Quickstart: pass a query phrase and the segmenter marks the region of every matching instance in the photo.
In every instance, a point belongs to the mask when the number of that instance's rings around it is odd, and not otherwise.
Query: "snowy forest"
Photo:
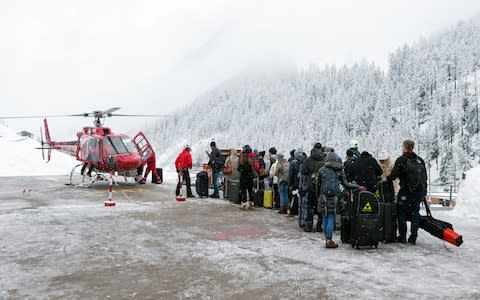
[[[416,141],[416,152],[429,163],[432,175],[440,184],[452,184],[466,170],[478,164],[478,156],[480,152],[478,87],[480,44],[480,15],[465,22],[459,23],[448,30],[426,38],[422,38],[412,45],[403,45],[390,54],[388,69],[384,70],[372,63],[363,61],[351,66],[311,66],[302,70],[291,68],[280,68],[273,70],[252,70],[242,73],[200,96],[189,106],[175,113],[172,118],[159,121],[147,131],[156,147],[161,165],[171,165],[184,144],[192,145],[194,162],[203,162],[206,158],[204,152],[213,138],[220,148],[241,147],[247,143],[256,149],[263,150],[273,146],[284,152],[302,147],[308,155],[313,144],[317,142],[333,147],[342,157],[351,139],[358,139],[360,151],[367,150],[375,156],[381,149],[385,149],[395,158],[401,154],[401,143],[406,137]]]

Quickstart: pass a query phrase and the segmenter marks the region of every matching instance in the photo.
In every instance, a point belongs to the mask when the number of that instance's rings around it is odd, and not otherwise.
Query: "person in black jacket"
[[[224,163],[224,159],[222,155],[220,150],[217,147],[215,141],[212,141],[210,144],[211,150],[209,154],[207,150],[206,153],[209,158],[209,162],[207,163],[211,166],[212,170],[212,181],[214,190],[213,194],[209,195],[210,198],[219,198],[218,176],[220,171],[223,169]]]
[[[399,229],[399,236],[396,240],[402,244],[407,242],[406,238],[407,226],[406,224],[407,218],[411,216],[411,234],[407,241],[411,244],[416,244],[417,235],[420,222],[420,205],[427,193],[427,174],[424,160],[413,152],[414,142],[406,139],[403,143],[403,155],[398,158],[395,162],[394,167],[390,175],[385,179],[390,182],[398,178],[400,179],[400,190],[397,199],[397,214]]]
[[[346,152],[346,159],[344,163],[344,170],[348,182],[352,182],[355,181],[354,166],[356,160],[354,154],[354,152],[350,149],[349,148]]]
[[[325,154],[322,150],[322,146],[321,143],[316,143],[311,151],[310,157],[306,158],[301,168],[300,174],[305,177],[307,184],[307,190],[308,204],[306,224],[303,230],[307,232],[311,232],[313,225],[313,211],[316,210],[317,203],[316,198],[316,178],[318,171],[325,163]],[[317,231],[322,231],[322,216],[318,214]],[[302,193],[303,191],[299,191]]]
[[[360,156],[353,164],[353,177],[356,184],[366,187],[369,192],[375,193],[377,183],[381,180],[380,176],[381,176],[383,172],[377,161],[368,152],[363,151]]]
[[[253,161],[248,155],[249,153],[244,151],[240,156],[238,170],[240,174],[240,178],[241,200],[241,208],[246,209],[253,208],[254,205],[253,200],[253,182],[254,174],[253,165]],[[248,202],[247,199],[247,190],[248,192]]]

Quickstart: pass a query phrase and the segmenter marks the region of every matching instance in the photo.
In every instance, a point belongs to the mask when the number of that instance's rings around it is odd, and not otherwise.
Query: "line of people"
[[[273,146],[267,151],[254,150],[246,144],[239,155],[236,149],[231,149],[229,156],[224,160],[214,141],[211,145],[212,151],[207,153],[212,171],[212,176],[214,191],[210,198],[219,198],[218,175],[223,171],[228,180],[240,180],[241,208],[248,209],[253,207],[255,197],[260,197],[262,190],[273,189],[275,197],[274,202],[279,214],[285,214],[290,218],[297,214],[299,225],[305,232],[313,232],[314,216],[317,216],[316,232],[324,231],[327,249],[339,247],[333,240],[333,235],[338,198],[341,192],[340,185],[349,190],[355,189],[366,190],[375,193],[378,182],[382,180],[393,182],[395,191],[398,195],[397,208],[399,231],[398,242],[406,243],[406,220],[411,218],[412,222],[409,243],[415,244],[420,221],[420,203],[426,195],[426,170],[424,160],[413,152],[414,142],[410,140],[403,141],[402,154],[394,163],[385,150],[379,152],[376,160],[368,151],[359,152],[357,141],[352,140],[343,161],[333,148],[323,147],[321,143],[315,143],[308,156],[302,149],[292,150],[288,159]],[[177,159],[176,163],[177,171],[186,174],[191,167],[190,149],[186,147],[183,153],[189,159]],[[187,183],[187,197],[193,197],[189,183]]]

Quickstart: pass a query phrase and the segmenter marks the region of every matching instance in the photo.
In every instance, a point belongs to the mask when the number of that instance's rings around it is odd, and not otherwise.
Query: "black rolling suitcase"
[[[355,192],[354,197],[353,205],[355,212],[351,219],[351,232],[350,230],[351,237],[350,239],[352,247],[356,247],[358,249],[361,247],[368,247],[368,246],[377,248],[379,242],[382,238],[382,223],[380,219],[380,204],[376,196],[372,193],[366,191],[358,192],[360,193]]]
[[[395,198],[394,193],[393,182],[382,182],[379,186],[379,193],[381,197],[381,210],[380,210],[383,229],[383,235],[382,240],[386,243],[395,242],[397,235],[397,220],[396,205],[394,202]]]
[[[196,178],[196,185],[195,183],[196,191],[197,193],[200,198],[204,198],[208,197],[208,173],[204,171],[197,173]]]

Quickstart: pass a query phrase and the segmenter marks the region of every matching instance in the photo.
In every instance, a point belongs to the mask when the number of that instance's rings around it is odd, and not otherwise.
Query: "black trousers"
[[[176,190],[176,195],[178,196],[180,193],[183,181],[184,179],[185,181],[187,191],[187,195],[192,195],[191,186],[191,182],[190,178],[189,171],[186,167],[186,169],[182,169],[182,174],[181,176],[179,172],[178,175],[178,182]]]

